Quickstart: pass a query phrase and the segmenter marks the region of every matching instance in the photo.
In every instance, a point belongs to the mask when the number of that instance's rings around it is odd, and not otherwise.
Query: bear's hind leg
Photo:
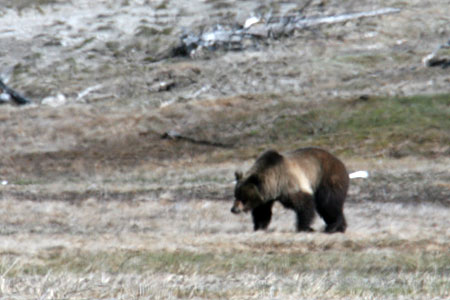
[[[256,231],[260,229],[264,230],[267,229],[267,228],[270,223],[272,215],[272,211],[273,201],[271,201],[259,206],[252,210],[252,215],[254,226],[254,230]]]
[[[333,220],[334,222],[327,223],[325,230],[326,233],[345,232],[347,226],[345,218],[343,214],[340,214],[340,215],[336,217],[337,218]]]
[[[326,224],[325,233],[345,232],[347,225],[345,217],[343,211],[343,205],[345,197],[345,194],[335,193],[323,189],[316,192],[316,205],[318,213],[322,217]]]

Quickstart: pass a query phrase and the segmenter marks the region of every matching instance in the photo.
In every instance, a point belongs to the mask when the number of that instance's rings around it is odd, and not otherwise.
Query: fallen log
[[[218,25],[199,34],[189,33],[184,33],[181,37],[181,44],[171,51],[174,56],[192,56],[197,50],[205,48],[212,51],[219,49],[232,50],[243,50],[245,46],[244,40],[258,40],[283,36],[289,36],[296,30],[303,30],[307,28],[327,24],[335,24],[368,17],[373,17],[399,13],[401,9],[393,8],[384,8],[373,11],[359,12],[332,16],[304,18],[301,11],[296,15],[261,17],[253,16],[249,18],[242,24],[236,24],[234,27]]]
[[[373,17],[382,15],[395,14],[400,12],[400,9],[394,8],[383,8],[378,10],[363,12],[345,14],[334,16],[320,17],[316,18],[302,19],[294,21],[296,28],[302,29],[314,26],[325,24],[329,24],[340,23],[358,19],[368,17]]]
[[[31,100],[28,99],[5,84],[1,78],[0,80],[0,103],[3,102],[1,101],[6,102],[10,100],[14,101],[15,103],[19,105],[23,105],[31,103]]]
[[[445,69],[446,68],[450,67],[450,40],[448,40],[446,44],[439,45],[435,50],[423,58],[422,61],[426,67],[435,67],[439,66]]]
[[[219,143],[221,142],[217,142],[205,140],[201,140],[182,135],[178,132],[174,130],[170,130],[161,135],[161,139],[168,139],[185,141],[193,144],[209,146],[223,148],[232,148],[233,146],[234,145]]]

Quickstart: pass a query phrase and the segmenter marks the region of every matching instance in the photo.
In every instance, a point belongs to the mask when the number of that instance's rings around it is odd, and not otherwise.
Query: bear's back
[[[291,163],[293,165],[302,170],[310,182],[311,186],[314,191],[321,185],[332,185],[337,184],[341,185],[346,189],[348,188],[349,182],[348,174],[344,164],[336,157],[327,151],[319,148],[314,148],[301,148],[288,153],[286,156]]]

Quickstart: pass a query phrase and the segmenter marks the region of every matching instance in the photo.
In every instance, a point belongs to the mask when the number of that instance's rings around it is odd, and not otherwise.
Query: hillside
[[[20,0],[0,3],[0,71],[10,86],[34,101],[22,107],[9,103],[0,105],[0,297],[15,299],[78,299],[83,298],[132,299],[399,299],[447,299],[449,295],[450,237],[450,74],[448,68],[425,66],[422,59],[448,40],[450,33],[448,8],[444,1],[237,1],[217,0],[197,1],[154,1]],[[323,221],[316,216],[314,233],[294,233],[294,213],[276,205],[273,222],[267,232],[253,232],[250,215],[235,216],[229,212],[233,196],[234,171],[248,168],[260,152],[270,148],[286,150],[307,146],[325,147],[342,159],[350,171],[367,170],[370,178],[352,180],[345,210],[349,225],[346,234],[322,234]],[[311,18],[374,10],[385,7],[400,8],[398,13],[300,29],[275,37],[247,39],[242,49],[198,49],[188,55],[178,52],[183,33],[195,34],[244,24],[249,16],[302,16]]]

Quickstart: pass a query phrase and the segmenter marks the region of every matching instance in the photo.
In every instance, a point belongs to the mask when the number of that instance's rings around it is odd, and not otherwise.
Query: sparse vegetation
[[[0,204],[2,208],[11,207],[8,213],[2,213],[3,226],[0,232],[5,243],[0,264],[3,284],[1,288],[2,295],[20,294],[26,296],[52,294],[56,297],[97,297],[101,295],[132,295],[141,291],[141,297],[163,295],[172,297],[179,292],[189,299],[194,296],[185,293],[193,290],[207,298],[216,297],[216,292],[226,296],[270,298],[275,291],[278,297],[308,298],[323,294],[331,298],[350,297],[392,297],[406,295],[416,298],[427,297],[448,298],[449,256],[447,252],[449,241],[435,238],[442,233],[436,222],[445,222],[447,215],[439,206],[402,207],[395,204],[357,205],[349,204],[347,208],[352,224],[346,235],[328,235],[320,233],[298,234],[293,231],[290,212],[276,206],[273,227],[268,233],[253,233],[244,218],[231,221],[228,210],[230,203],[213,201],[164,202],[168,200],[133,200],[129,203],[117,201],[98,201],[91,198],[76,205],[65,202],[43,201],[25,201],[20,208],[15,200],[5,200]],[[429,213],[434,214],[434,220],[415,219]],[[31,240],[17,240],[19,234],[30,234]],[[34,212],[29,218],[21,215],[24,208]],[[38,240],[45,235],[52,236],[53,240]],[[384,221],[395,216],[398,220],[393,223]],[[409,218],[418,220],[413,225],[406,222]],[[29,289],[30,284],[41,289]],[[373,211],[379,212],[368,220]],[[163,290],[155,288],[164,283]],[[37,248],[21,247],[30,244]],[[424,231],[417,235],[418,228]]]
[[[254,255],[250,253],[218,254],[214,253],[194,253],[182,251],[168,252],[118,251],[112,253],[51,253],[46,257],[40,257],[40,263],[17,266],[1,265],[1,269],[9,272],[5,279],[7,285],[16,278],[32,278],[38,276],[47,276],[47,290],[56,289],[57,276],[75,276],[84,274],[87,270],[95,276],[90,281],[101,281],[102,278],[118,282],[117,273],[124,277],[153,274],[170,278],[171,274],[186,277],[208,277],[211,282],[207,285],[190,284],[197,285],[195,294],[201,292],[202,297],[216,297],[219,289],[221,294],[231,296],[237,294],[234,286],[227,287],[220,284],[219,278],[233,274],[240,274],[236,279],[242,276],[254,277],[254,282],[249,281],[246,285],[238,287],[238,295],[267,295],[275,288],[278,296],[297,295],[311,296],[309,290],[315,289],[316,293],[325,294],[329,297],[356,295],[362,297],[381,297],[411,294],[433,297],[448,297],[448,287],[449,257],[441,254],[415,253],[399,256],[395,254],[387,254],[326,252]],[[183,283],[176,285],[169,281],[166,292],[174,294],[190,288]],[[138,291],[138,283],[127,282],[127,286],[121,287]],[[153,296],[159,291],[149,288],[142,296]],[[120,285],[111,285],[112,291],[120,292]],[[16,290],[20,290],[22,282],[17,282]],[[95,296],[95,290],[86,295]],[[261,274],[270,274],[270,277],[262,277]],[[413,285],[417,281],[421,282],[420,286]],[[52,269],[52,274],[48,276],[48,271]],[[188,292],[184,297],[190,297]]]
[[[69,0],[6,0],[1,4],[5,6],[5,7],[17,9],[20,12],[25,9],[29,8],[33,8],[39,11],[41,11],[41,6],[51,5],[56,4],[68,3],[71,1]]]
[[[443,286],[449,284],[448,278],[439,277],[450,272],[450,257],[442,253],[438,253],[415,251],[411,253],[404,253],[400,255],[396,253],[363,253],[359,251],[317,251],[281,253],[272,252],[256,254],[249,252],[233,253],[174,251],[159,251],[119,250],[112,252],[72,252],[67,249],[51,248],[37,255],[37,261],[20,265],[11,265],[14,255],[10,255],[9,259],[5,259],[0,268],[1,273],[7,272],[7,278],[35,275],[46,275],[50,269],[55,274],[83,274],[87,270],[94,273],[100,273],[114,274],[119,272],[126,274],[142,274],[150,271],[154,272],[170,274],[191,275],[196,274],[221,276],[234,273],[272,274],[278,276],[293,276],[304,273],[319,273],[328,274],[338,272],[343,276],[351,276],[357,274],[362,277],[370,277],[381,282],[384,275],[396,273],[400,276],[413,273],[416,277],[425,276],[434,276],[435,283],[442,284],[438,290],[443,291]],[[399,288],[404,288],[400,281]],[[380,249],[385,245],[379,244]],[[371,287],[364,288],[370,291]]]
[[[432,156],[438,153],[448,154],[450,150],[450,141],[450,94],[440,95],[405,97],[377,97],[364,100],[334,101],[303,114],[282,116],[274,122],[273,135],[276,139],[296,141],[301,136],[305,144],[313,144],[329,148],[339,147],[338,151],[351,155],[380,156],[394,156],[419,155]]]
[[[198,49],[191,57],[179,57],[173,52],[186,29],[201,33],[217,24],[235,26],[238,19],[241,25],[251,13],[297,14],[300,9],[306,17],[374,9],[374,1],[313,1],[303,9],[305,1],[174,1],[105,1],[7,0],[0,3],[0,63],[12,68],[9,85],[33,99],[36,105],[17,107],[7,104],[0,107],[0,299],[343,299],[448,299],[450,282],[449,226],[450,192],[450,102],[448,69],[424,67],[420,60],[448,38],[446,1],[380,1],[376,5],[402,8],[398,14],[297,31],[290,36],[256,41],[244,51]],[[235,169],[246,170],[258,154],[269,148],[287,150],[304,146],[321,146],[340,156],[350,171],[368,170],[369,180],[353,179],[345,206],[348,228],[345,234],[325,235],[320,217],[313,222],[314,233],[295,233],[293,213],[276,204],[268,232],[253,232],[249,215],[235,216],[230,213]],[[40,104],[43,97],[64,93],[67,104],[55,108]]]

